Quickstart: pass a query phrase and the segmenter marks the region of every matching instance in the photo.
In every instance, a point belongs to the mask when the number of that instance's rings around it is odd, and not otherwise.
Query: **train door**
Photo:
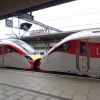
[[[4,63],[4,53],[3,50],[4,52],[4,47],[2,46],[0,46],[0,67],[3,67]]]
[[[88,44],[88,40],[83,40],[85,41],[78,41],[78,42],[77,51],[78,49],[77,55],[77,60],[76,58],[77,61],[78,66],[77,64],[78,67],[78,70],[81,72],[87,72],[89,68],[89,51]]]

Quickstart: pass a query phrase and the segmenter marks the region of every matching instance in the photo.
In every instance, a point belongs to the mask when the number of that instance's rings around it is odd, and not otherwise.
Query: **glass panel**
[[[27,53],[32,54],[36,53],[35,49],[33,48],[28,44],[20,40],[17,40],[13,39],[11,40],[20,46],[20,47],[24,49]]]
[[[86,43],[84,42],[80,42],[80,54],[86,55]]]
[[[7,51],[10,52],[17,52],[17,50],[9,46],[7,46]]]
[[[2,53],[2,45],[0,48],[0,56]]]
[[[66,43],[65,43],[56,48],[54,51],[62,51],[63,52],[69,49],[71,44],[72,43],[68,42]]]

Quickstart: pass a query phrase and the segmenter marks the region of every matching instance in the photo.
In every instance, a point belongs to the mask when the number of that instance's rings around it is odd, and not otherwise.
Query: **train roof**
[[[66,42],[72,40],[84,39],[95,38],[100,38],[100,31],[80,31],[82,32],[78,32],[70,35],[66,37],[59,42],[50,49],[47,53],[48,54],[54,50],[56,48]]]
[[[15,42],[17,41],[22,42],[21,40],[17,39],[5,39],[1,40],[0,44],[6,44],[15,45],[13,46],[19,45]]]
[[[11,40],[13,39],[2,39],[1,41],[0,39],[0,44],[8,44],[17,45]]]
[[[18,39],[2,39],[4,40],[0,40],[0,45],[12,45],[16,47],[21,49],[22,50],[23,50],[18,44],[19,41],[19,44],[26,43]],[[25,49],[24,52],[26,52]]]

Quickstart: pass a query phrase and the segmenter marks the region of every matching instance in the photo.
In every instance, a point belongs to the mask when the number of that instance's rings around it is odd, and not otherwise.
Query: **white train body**
[[[80,75],[88,76],[92,77],[96,77],[96,78],[100,77],[100,32],[93,31],[95,32],[89,31],[85,31],[87,32],[79,32],[71,35],[65,38],[54,46],[54,47],[49,50],[46,55],[42,58],[40,66],[39,65],[39,69],[40,71],[49,72],[53,72],[66,73],[70,73]]]
[[[1,40],[0,43],[0,67],[14,68],[21,69],[30,70],[34,70],[34,61],[39,58],[40,58],[40,55],[36,54],[36,52],[31,46],[24,42],[20,40],[16,39],[4,39],[6,40]]]

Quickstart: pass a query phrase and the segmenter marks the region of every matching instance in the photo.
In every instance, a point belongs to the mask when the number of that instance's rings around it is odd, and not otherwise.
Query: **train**
[[[43,72],[57,73],[64,74],[74,75],[86,77],[100,78],[100,31],[98,30],[93,30],[91,31],[81,31],[70,35],[61,40],[61,41],[53,46],[44,56],[39,62],[38,66],[37,67],[38,71]]]
[[[35,49],[25,42],[19,39],[4,39],[0,40],[0,68],[13,68],[25,70],[32,71],[36,70],[35,69],[35,67],[38,62],[41,58],[41,55],[37,53]]]

